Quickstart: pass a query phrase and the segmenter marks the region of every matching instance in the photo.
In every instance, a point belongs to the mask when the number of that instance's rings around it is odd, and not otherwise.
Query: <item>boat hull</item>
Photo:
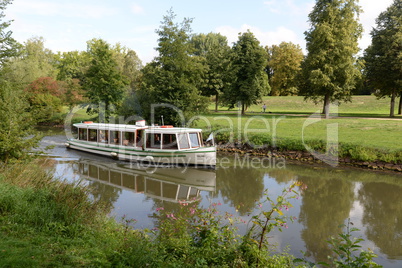
[[[216,147],[202,147],[194,149],[184,150],[157,150],[143,149],[139,147],[118,146],[105,144],[101,143],[81,141],[79,140],[69,140],[65,145],[69,148],[91,153],[115,158],[121,160],[139,162],[145,162],[157,165],[195,166],[214,167],[216,166]]]

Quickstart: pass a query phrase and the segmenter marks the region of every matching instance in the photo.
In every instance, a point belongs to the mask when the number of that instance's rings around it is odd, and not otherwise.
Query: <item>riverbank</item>
[[[336,166],[355,167],[367,169],[397,172],[402,172],[402,163],[398,162],[399,163],[388,162],[379,160],[371,161],[351,158],[349,150],[349,156],[344,157],[340,156],[337,157],[317,152],[320,155],[316,155],[304,150],[288,150],[285,148],[276,148],[268,147],[254,148],[248,144],[240,143],[225,143],[221,142],[217,144],[217,149],[220,154],[228,154],[232,155],[237,154],[241,156],[246,155],[250,156],[274,158],[290,160],[308,164],[323,164]],[[359,148],[360,151],[372,151],[371,154],[376,154],[375,150],[368,148]],[[392,159],[396,158],[394,155]]]
[[[331,108],[331,117],[327,120],[320,115],[322,107],[311,101],[305,101],[302,96],[272,96],[264,97],[262,102],[267,105],[267,113],[262,113],[261,108],[262,104],[250,106],[246,115],[241,115],[238,111],[230,110],[226,107],[220,107],[218,112],[212,112],[214,106],[210,105],[210,113],[201,117],[196,126],[215,133],[215,137],[220,151],[230,153],[247,153],[258,156],[274,156],[307,163],[320,163],[324,160],[329,162],[335,159],[336,164],[343,166],[351,166],[374,170],[385,170],[401,172],[402,167],[402,144],[400,140],[400,134],[402,130],[402,116],[398,115],[393,118],[389,118],[389,98],[377,99],[374,95],[352,96],[352,102],[342,104]],[[311,150],[321,154],[318,158],[312,155]]]
[[[261,263],[278,265],[282,267],[296,267],[293,263],[294,257],[288,254],[272,254],[267,251],[256,253],[253,244],[244,244],[236,234],[236,230],[229,219],[220,218],[207,210],[217,208],[198,208],[197,202],[190,206],[183,203],[181,211],[169,211],[158,208],[152,216],[160,222],[155,230],[137,230],[133,228],[135,223],[135,219],[114,219],[109,216],[109,208],[95,198],[91,189],[79,183],[72,184],[62,180],[54,178],[36,163],[0,166],[0,267],[212,267],[231,267],[235,266],[244,267],[255,266],[257,259]]]
[[[267,238],[260,240],[263,244],[261,252],[254,240],[249,237],[248,231],[245,236],[239,236],[234,223],[241,219],[227,213],[221,216],[217,209],[220,204],[213,203],[208,207],[201,207],[197,202],[181,203],[178,210],[168,210],[168,206],[156,208],[151,217],[159,223],[154,230],[134,230],[135,219],[122,218],[119,222],[109,216],[109,208],[96,198],[92,189],[80,183],[70,183],[50,176],[37,162],[29,163],[0,166],[0,266],[5,267],[221,267],[311,267],[288,253],[275,253],[267,249],[272,247]],[[253,230],[252,237],[263,235],[257,227],[264,224],[266,215],[272,215],[272,219],[268,217],[270,229],[283,227],[291,217],[280,211],[282,207],[291,207],[289,201],[300,196],[304,188],[303,183],[297,181],[286,187],[274,202],[269,202],[268,211],[262,211],[253,218],[258,224]],[[371,252],[361,252],[360,259],[351,260],[355,263],[368,263],[376,256]],[[346,261],[340,256],[339,262]]]

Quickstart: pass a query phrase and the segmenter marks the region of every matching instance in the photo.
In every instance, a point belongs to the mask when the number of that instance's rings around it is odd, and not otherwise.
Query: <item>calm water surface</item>
[[[268,240],[281,251],[289,245],[289,252],[298,257],[302,257],[301,250],[313,261],[325,260],[331,252],[326,241],[331,236],[338,234],[341,230],[339,226],[350,220],[360,231],[353,234],[366,240],[362,244],[364,249],[371,248],[379,257],[374,260],[385,267],[402,267],[402,175],[353,169],[332,168],[280,163],[279,168],[271,168],[266,161],[263,168],[256,168],[246,163],[241,167],[232,158],[225,167],[215,170],[141,167],[127,162],[123,162],[64,148],[64,135],[46,136],[42,143],[43,146],[54,145],[53,149],[49,150],[49,166],[58,177],[74,180],[83,180],[96,189],[96,197],[110,203],[113,207],[111,215],[119,220],[123,217],[137,219],[136,228],[151,228],[156,224],[156,220],[152,215],[158,207],[174,210],[178,208],[178,200],[200,200],[200,206],[208,207],[212,201],[222,203],[219,209],[248,221],[253,213],[257,213],[256,205],[264,199],[264,189],[268,189],[268,194],[273,198],[279,195],[285,187],[296,180],[303,181],[308,187],[302,194],[302,198],[292,201],[293,207],[287,212],[297,218],[294,223],[288,223],[288,228],[281,232],[273,232]],[[240,226],[240,232],[244,232],[246,226]]]

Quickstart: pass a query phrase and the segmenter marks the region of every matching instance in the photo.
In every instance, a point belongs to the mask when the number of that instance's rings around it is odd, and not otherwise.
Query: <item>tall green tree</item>
[[[0,3],[0,61],[2,66],[4,66],[5,62],[11,58],[16,56],[18,54],[18,50],[21,46],[12,36],[12,31],[6,29],[10,26],[11,22],[12,21],[4,21],[5,14],[4,12],[7,6],[8,5],[12,3],[12,0],[1,0]]]
[[[364,57],[365,63],[365,74],[367,78],[367,85],[380,97],[390,96],[390,117],[394,117],[395,103],[395,99],[398,94],[401,96],[400,107],[398,112],[401,113],[402,97],[402,0],[394,0],[393,4],[378,16],[376,22],[377,26],[371,31],[372,43],[365,51]]]
[[[203,81],[201,91],[204,96],[215,96],[215,112],[218,112],[219,96],[229,85],[230,48],[226,37],[218,33],[210,33],[206,34],[200,34],[192,36],[191,42],[195,47],[194,55],[201,57],[205,60],[206,70],[203,77]]]
[[[29,152],[31,148],[37,146],[40,139],[36,132],[33,128],[34,122],[31,115],[27,111],[29,105],[22,90],[16,87],[5,79],[0,79],[0,162],[10,162],[17,159],[21,159],[29,156]],[[10,21],[4,21],[5,16],[4,11],[6,7],[12,1],[4,0],[0,2],[0,54],[1,70],[0,74],[4,77],[7,77],[7,69],[5,66],[11,57],[15,57],[18,53],[20,46],[12,37],[12,32],[7,29],[10,25]]]
[[[97,108],[93,108],[88,112],[102,112],[101,106],[104,108],[104,113],[105,119],[108,123],[111,115],[115,112],[111,109],[113,105],[116,109],[121,105],[128,82],[127,78],[122,73],[119,69],[112,49],[108,43],[101,39],[93,39],[89,41],[88,40],[87,51],[91,59],[89,68],[85,74],[85,78],[83,82],[83,86],[87,99]]]
[[[18,56],[9,60],[5,67],[8,71],[7,78],[8,80],[21,85],[21,88],[25,88],[28,84],[41,77],[51,77],[55,79],[57,76],[58,71],[55,65],[56,64],[54,54],[50,49],[45,48],[44,43],[44,39],[41,37],[34,37],[27,40],[19,51]]]
[[[138,89],[139,79],[141,75],[142,63],[137,54],[134,50],[128,48],[117,43],[113,48],[114,54],[118,67],[120,71],[128,80],[130,89]]]
[[[304,56],[301,47],[290,42],[283,42],[278,45],[273,45],[270,47],[266,47],[268,55],[268,64],[266,69],[268,73],[269,81],[271,88],[271,95],[279,95],[283,96],[290,95],[296,95],[298,92],[297,86],[297,82],[296,78],[301,70],[301,64],[304,58]]]
[[[239,38],[232,48],[232,60],[231,67],[232,71],[231,78],[232,82],[229,90],[226,91],[224,96],[226,102],[232,108],[239,103],[241,103],[241,110],[242,114],[245,114],[246,108],[253,104],[257,104],[261,100],[263,95],[268,95],[270,88],[268,81],[268,76],[264,70],[267,63],[267,54],[263,47],[261,47],[259,42],[251,32],[248,31],[242,34],[239,34]]]
[[[358,40],[361,36],[362,31],[362,27],[358,20],[360,12],[360,8],[357,4],[358,0],[317,0],[315,5],[312,11],[309,15],[310,29],[305,32],[306,44],[308,54],[302,66],[303,72],[302,84],[300,86],[300,93],[307,99],[311,99],[317,103],[322,102],[324,105],[323,112],[328,119],[329,115],[329,107],[331,102],[338,101],[350,101],[352,92],[355,87],[355,83],[361,77],[361,67],[357,60],[356,55],[359,51],[358,44]]]
[[[143,105],[145,114],[150,120],[154,119],[155,123],[159,123],[162,115],[164,119],[164,123],[179,125],[187,123],[187,120],[206,109],[208,102],[206,97],[201,96],[200,88],[205,67],[198,57],[193,57],[193,47],[190,42],[191,29],[190,25],[193,20],[185,18],[181,24],[174,21],[176,16],[171,9],[161,23],[161,27],[155,31],[159,36],[157,50],[160,54],[153,61],[145,66],[143,70],[141,95],[146,96],[147,102]]]
[[[2,82],[0,85],[0,162],[8,163],[17,160],[21,160],[29,157],[29,153],[32,147],[36,147],[40,139],[39,136],[33,127],[36,122],[34,120],[32,114],[28,112],[29,108],[29,104],[24,95],[22,90],[15,89],[10,83]]]
[[[57,80],[62,81],[67,81],[73,79],[78,79],[83,82],[85,74],[89,67],[90,62],[90,58],[88,54],[84,51],[70,51],[68,52],[59,53],[55,55],[56,66],[58,70]]]

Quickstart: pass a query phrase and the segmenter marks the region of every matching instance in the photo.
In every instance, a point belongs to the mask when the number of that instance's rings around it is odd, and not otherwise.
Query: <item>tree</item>
[[[283,96],[290,95],[295,95],[298,93],[296,77],[301,70],[301,62],[303,61],[304,57],[301,47],[290,42],[283,42],[279,45],[274,45],[270,47],[265,47],[268,54],[268,64],[267,66],[269,81],[272,90],[270,95],[279,95]]]
[[[372,43],[365,51],[364,57],[365,63],[365,74],[367,78],[367,84],[376,93],[379,98],[386,96],[391,96],[390,113],[390,117],[394,116],[395,99],[398,94],[401,96],[400,107],[398,113],[401,114],[402,96],[402,0],[394,0],[393,4],[378,16],[376,21],[377,27],[371,31]]]
[[[31,148],[37,146],[40,139],[36,132],[33,128],[34,122],[31,115],[27,111],[29,105],[22,91],[3,79],[0,81],[0,161],[7,163],[17,159],[22,159],[29,156],[29,152]],[[12,32],[6,30],[11,23],[3,21],[5,8],[12,1],[2,0],[0,4],[0,60],[2,68],[1,73],[2,76],[7,76],[7,69],[3,67],[7,64],[11,57],[18,55],[18,50],[20,46],[11,36]]]
[[[161,26],[156,31],[159,36],[157,50],[160,54],[152,62],[146,65],[142,71],[143,75],[142,82],[141,96],[148,96],[146,103],[142,104],[146,117],[151,120],[163,116],[165,123],[179,125],[187,122],[192,116],[206,110],[208,102],[206,98],[202,97],[199,90],[205,68],[198,57],[193,57],[193,48],[189,41],[190,37],[191,29],[190,25],[193,20],[185,18],[181,24],[173,22],[176,16],[171,9],[161,22]],[[151,112],[154,112],[154,118],[151,118]],[[152,111],[152,107],[157,107],[153,110]]]
[[[357,19],[360,13],[360,7],[356,4],[357,0],[318,0],[309,16],[311,27],[305,34],[308,54],[302,65],[303,71],[300,88],[300,92],[307,99],[311,99],[317,103],[323,101],[324,105],[323,112],[328,119],[329,115],[329,106],[331,102],[338,101],[350,101],[351,95],[357,81],[361,75],[360,68],[357,58],[355,57],[359,50],[358,45],[358,40],[361,36],[362,30],[362,26],[358,23]]]
[[[57,69],[55,66],[55,60],[54,55],[52,51],[44,47],[44,39],[41,37],[34,37],[27,40],[19,52],[17,57],[10,59],[6,65],[8,72],[7,76],[8,80],[21,85],[21,88],[25,88],[28,84],[41,77],[48,77],[57,78]]]
[[[18,54],[18,49],[22,46],[10,35],[12,35],[12,31],[7,31],[7,28],[10,26],[11,22],[9,21],[2,21],[5,16],[4,11],[6,8],[6,6],[13,2],[11,1],[13,0],[4,0],[0,1],[0,60],[2,67],[6,61],[15,56]]]
[[[207,35],[203,34],[194,35],[191,40],[191,42],[195,48],[194,54],[205,59],[206,71],[203,77],[203,81],[201,89],[202,95],[207,96],[215,96],[215,113],[218,110],[219,96],[229,85],[228,76],[230,61],[230,48],[227,43],[227,38],[218,33],[208,33]]]
[[[27,158],[29,155],[29,151],[32,147],[36,147],[40,139],[33,127],[35,123],[31,113],[27,112],[30,104],[26,100],[22,91],[14,88],[9,83],[2,83],[0,86],[0,161],[7,163],[15,160]]]
[[[116,109],[122,102],[128,81],[126,77],[119,70],[112,49],[108,43],[101,39],[93,39],[87,42],[87,52],[91,59],[89,68],[85,74],[85,78],[83,82],[83,87],[87,97],[92,104],[98,107],[104,104],[105,120],[108,122],[113,112],[110,107],[115,105]],[[92,107],[88,112],[90,113],[97,112],[101,112],[101,109]]]
[[[78,79],[83,82],[85,74],[89,67],[90,61],[89,55],[84,51],[70,51],[68,52],[58,53],[55,57],[56,64],[58,71],[57,80],[62,81],[67,81],[73,79]]]
[[[267,75],[264,70],[266,66],[267,56],[266,51],[261,47],[259,42],[249,30],[243,34],[239,34],[239,38],[232,48],[232,63],[231,68],[233,72],[231,80],[232,81],[230,89],[225,92],[225,101],[233,108],[237,103],[241,102],[242,108],[241,112],[245,115],[246,108],[253,104],[257,104],[261,100],[263,95],[267,95],[269,93],[270,89]]]
[[[84,92],[81,85],[80,84],[80,79],[76,79],[72,78],[74,79],[68,79],[65,81],[58,81],[58,84],[60,88],[61,98],[62,102],[70,108],[70,111],[73,107],[73,106],[84,102],[85,98],[84,97]]]
[[[29,84],[25,90],[27,94],[27,99],[29,103],[29,110],[35,120],[40,123],[48,121],[53,116],[54,112],[59,112],[62,106],[61,95],[57,81],[50,77],[41,77]]]
[[[118,67],[119,71],[128,79],[129,83],[130,89],[138,89],[139,78],[141,75],[142,63],[135,51],[120,45],[118,42],[113,49],[114,54]]]

